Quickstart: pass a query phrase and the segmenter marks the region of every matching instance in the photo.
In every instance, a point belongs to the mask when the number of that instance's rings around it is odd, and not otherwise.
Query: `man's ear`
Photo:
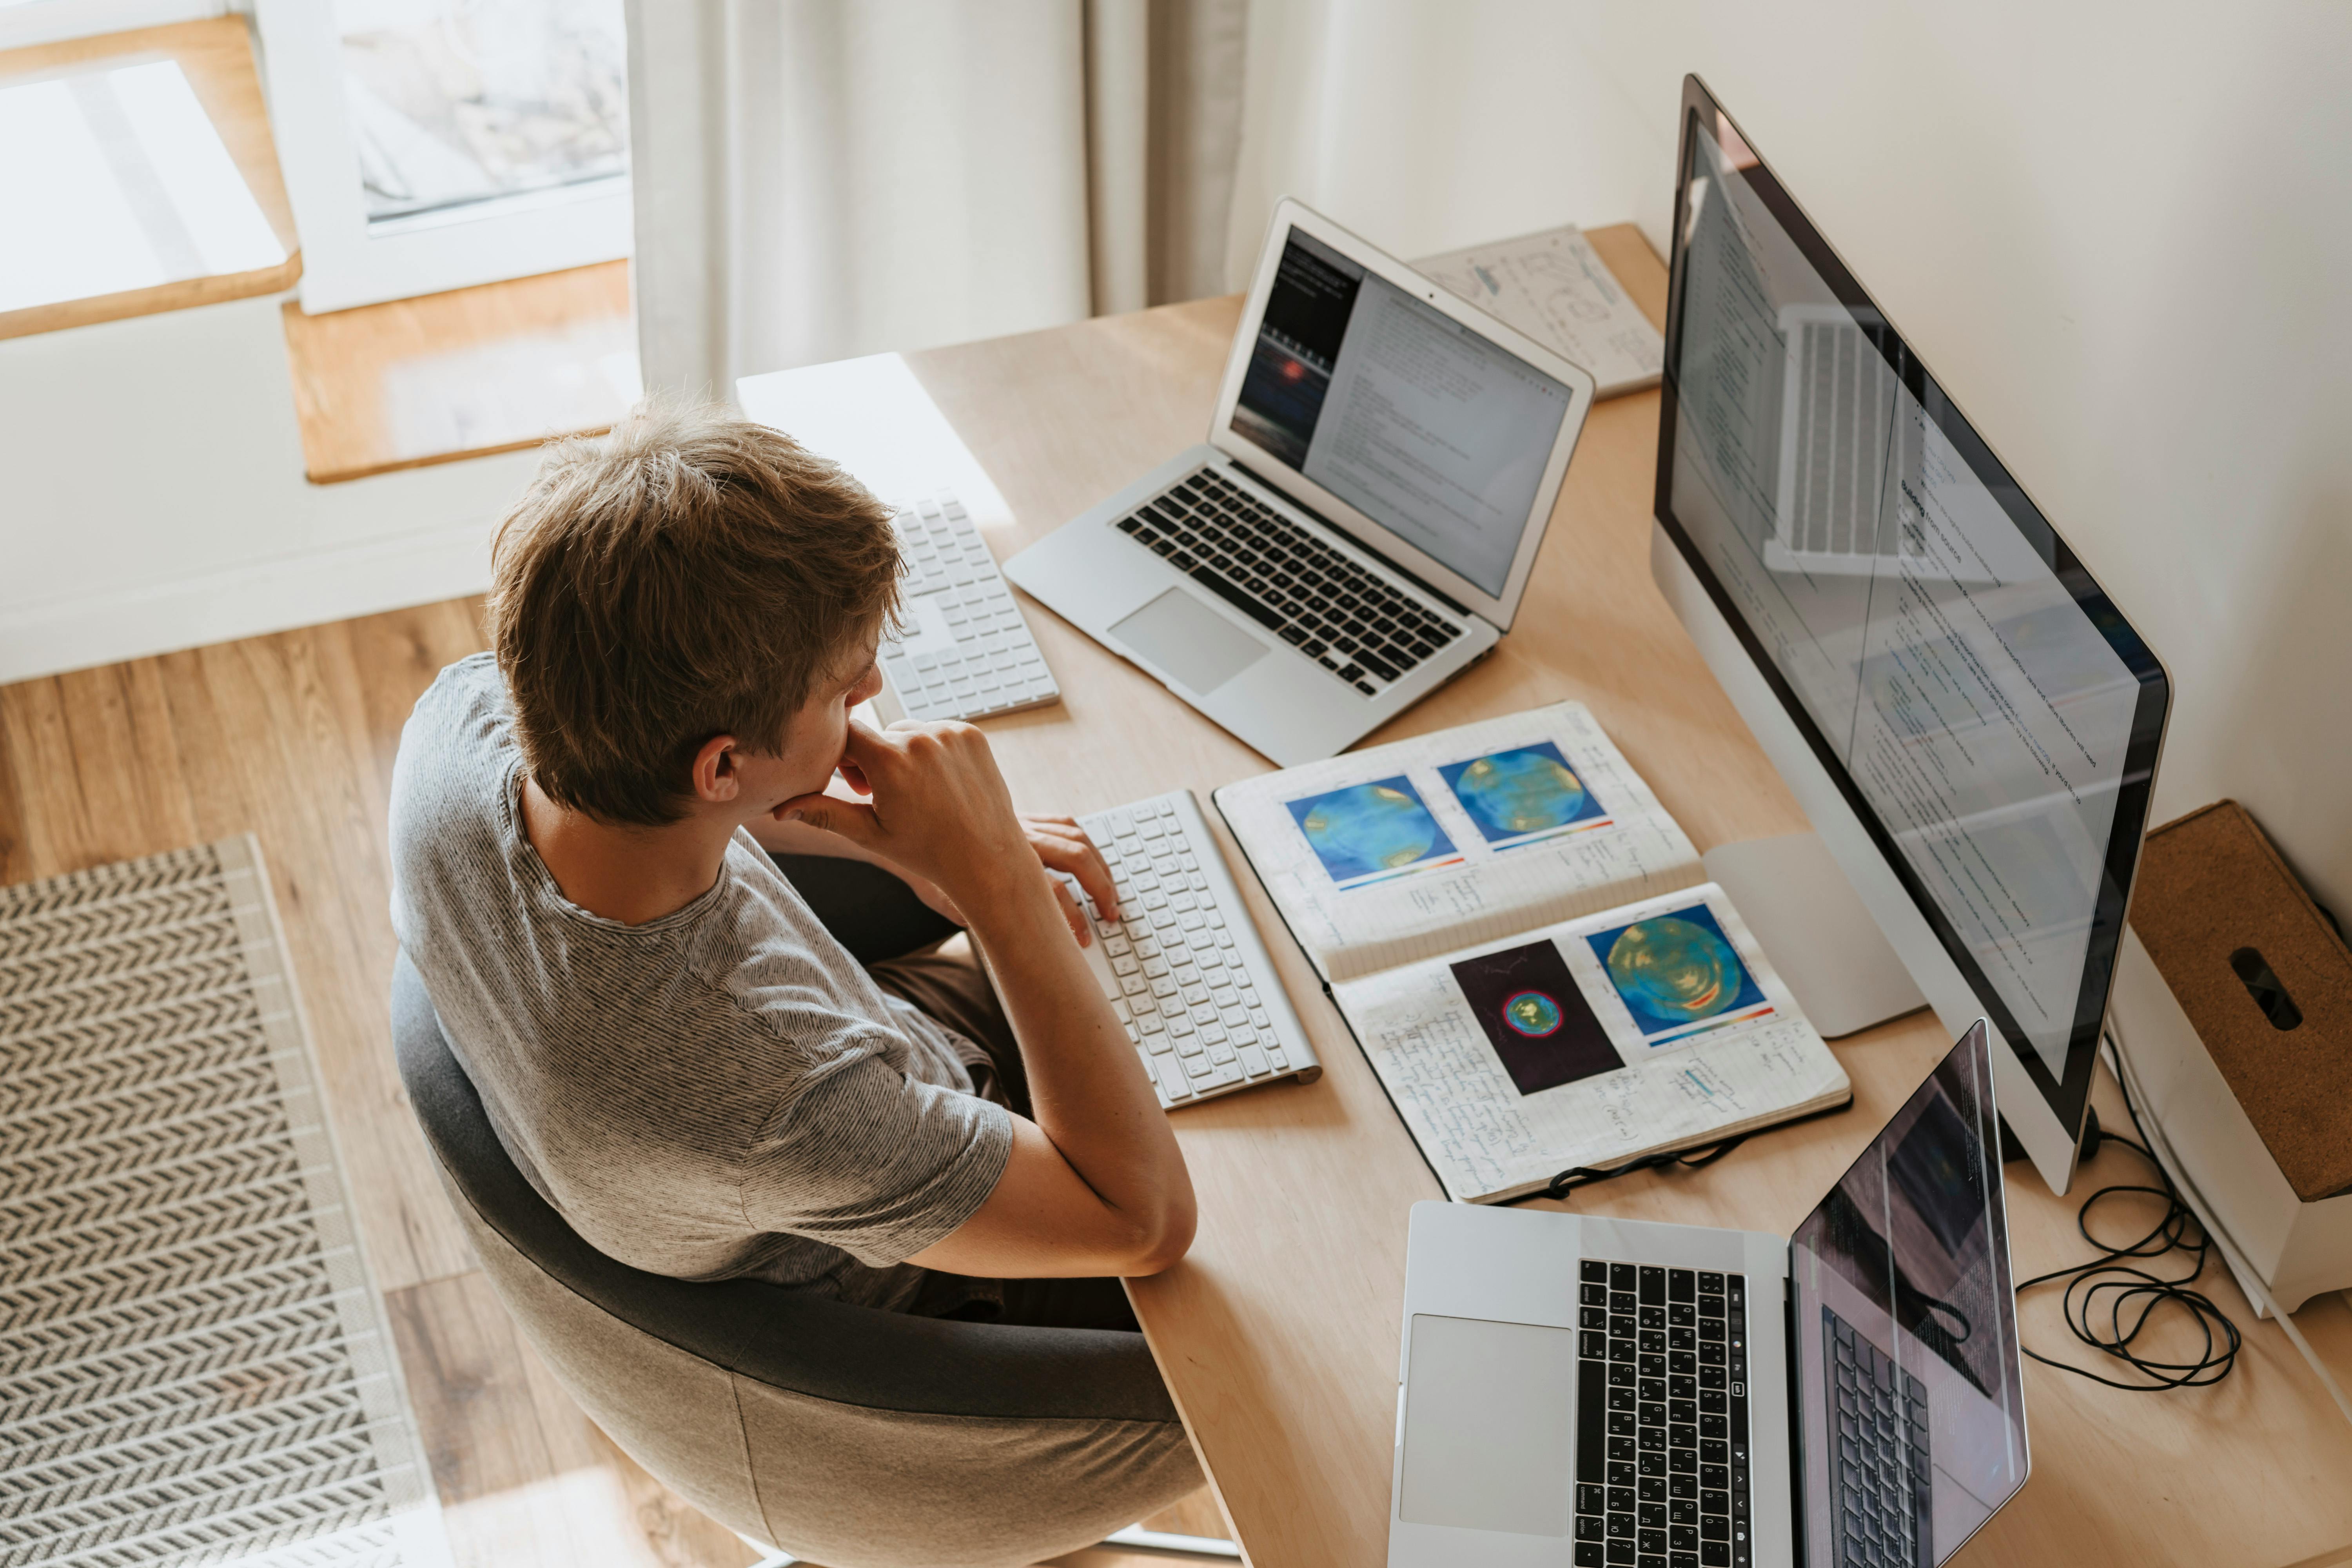
[[[708,740],[698,751],[692,763],[692,780],[696,796],[702,801],[713,803],[732,802],[740,793],[740,778],[733,755],[738,745],[732,734],[721,734]]]

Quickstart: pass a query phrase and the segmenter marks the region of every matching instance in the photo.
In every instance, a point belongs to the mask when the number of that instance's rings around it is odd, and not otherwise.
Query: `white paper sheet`
[[[1332,983],[1705,880],[1699,854],[1580,703],[1564,702],[1227,784],[1215,800],[1311,963]],[[1342,829],[1309,834],[1316,805],[1385,807],[1402,828],[1367,845]],[[1490,776],[1484,805],[1533,810],[1533,830],[1496,837],[1493,809],[1484,810],[1473,779],[1465,796],[1461,767],[1482,758],[1518,758],[1516,771]],[[1548,744],[1585,795],[1571,821],[1555,822],[1559,794],[1549,793],[1541,750]],[[1345,797],[1373,787],[1403,797],[1369,801]]]
[[[1847,1079],[1719,888],[1708,883],[1337,985],[1332,993],[1414,1137],[1455,1199],[1479,1201],[1520,1195],[1574,1166],[1610,1166],[1648,1152],[1697,1146],[1843,1100],[1851,1091]],[[1618,1065],[1526,1093],[1466,995],[1465,984],[1541,944],[1557,952],[1577,997],[1554,996],[1538,976],[1509,1002],[1524,1010],[1526,1046],[1505,1036],[1512,1049],[1539,1058],[1519,1070],[1541,1077],[1541,1047],[1570,1036],[1580,1020],[1565,1016],[1580,998],[1604,1036]],[[1638,1014],[1611,977],[1608,959],[1632,926],[1656,931],[1662,919],[1696,926],[1729,945],[1745,974],[1713,972],[1723,991],[1660,1005],[1669,1016]]]
[[[898,353],[890,353],[738,379],[737,397],[749,418],[783,432],[846,469],[886,503],[905,504],[944,489],[954,492],[982,531],[1011,526],[1013,516],[996,486]]]
[[[1663,362],[1663,338],[1576,227],[1569,226],[1432,258],[1412,264],[1425,276],[1588,371],[1598,383],[1596,395],[1604,398],[1657,384]]]

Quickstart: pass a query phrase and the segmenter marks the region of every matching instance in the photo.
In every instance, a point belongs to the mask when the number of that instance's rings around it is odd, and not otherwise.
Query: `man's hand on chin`
[[[1003,826],[1015,826],[1048,882],[1066,922],[1081,947],[1092,942],[1090,922],[1069,884],[1074,881],[1108,920],[1120,918],[1115,886],[1102,857],[1077,822],[1068,816],[1021,813],[1007,824],[996,809],[1004,790],[982,733],[966,726],[929,726],[904,721],[887,732],[853,723],[847,750],[827,790],[784,802],[763,818],[754,835],[770,849],[783,853],[853,855],[885,867],[902,878],[929,907],[961,926],[970,924],[943,883],[950,877],[977,885],[1011,853],[1009,841],[992,849],[985,840],[1006,840]],[[887,782],[877,796],[876,774]]]
[[[771,854],[854,859],[878,866],[902,879],[927,906],[960,926],[969,924],[959,908],[936,884],[892,860],[864,848],[843,837],[803,821],[783,819],[782,806],[760,816],[747,826],[757,842]]]

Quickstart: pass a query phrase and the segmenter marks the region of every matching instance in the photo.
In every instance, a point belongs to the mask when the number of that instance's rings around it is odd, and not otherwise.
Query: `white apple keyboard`
[[[1170,1109],[1282,1078],[1311,1081],[1322,1072],[1192,793],[1184,789],[1079,817],[1111,868],[1123,919],[1106,922],[1088,906],[1098,939],[1083,951],[1157,1084],[1162,1104]]]
[[[963,505],[951,493],[940,491],[904,507],[894,519],[909,574],[902,591],[905,624],[899,639],[883,642],[878,658],[899,715],[923,721],[972,719],[1024,709],[1058,700],[1059,690],[995,562]]]

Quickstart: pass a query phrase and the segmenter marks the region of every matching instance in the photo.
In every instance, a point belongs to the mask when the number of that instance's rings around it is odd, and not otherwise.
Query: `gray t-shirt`
[[[391,811],[394,926],[506,1149],[533,1184],[586,1240],[614,1258],[650,1272],[695,1280],[750,1276],[871,1306],[907,1309],[926,1276],[901,1260],[956,1230],[988,1197],[1010,1157],[1009,1113],[974,1094],[953,1033],[881,989],[822,925],[748,833],[737,833],[713,887],[681,909],[636,927],[593,915],[566,900],[521,827],[522,764],[502,677],[487,653],[445,668],[406,724],[394,773]]]

